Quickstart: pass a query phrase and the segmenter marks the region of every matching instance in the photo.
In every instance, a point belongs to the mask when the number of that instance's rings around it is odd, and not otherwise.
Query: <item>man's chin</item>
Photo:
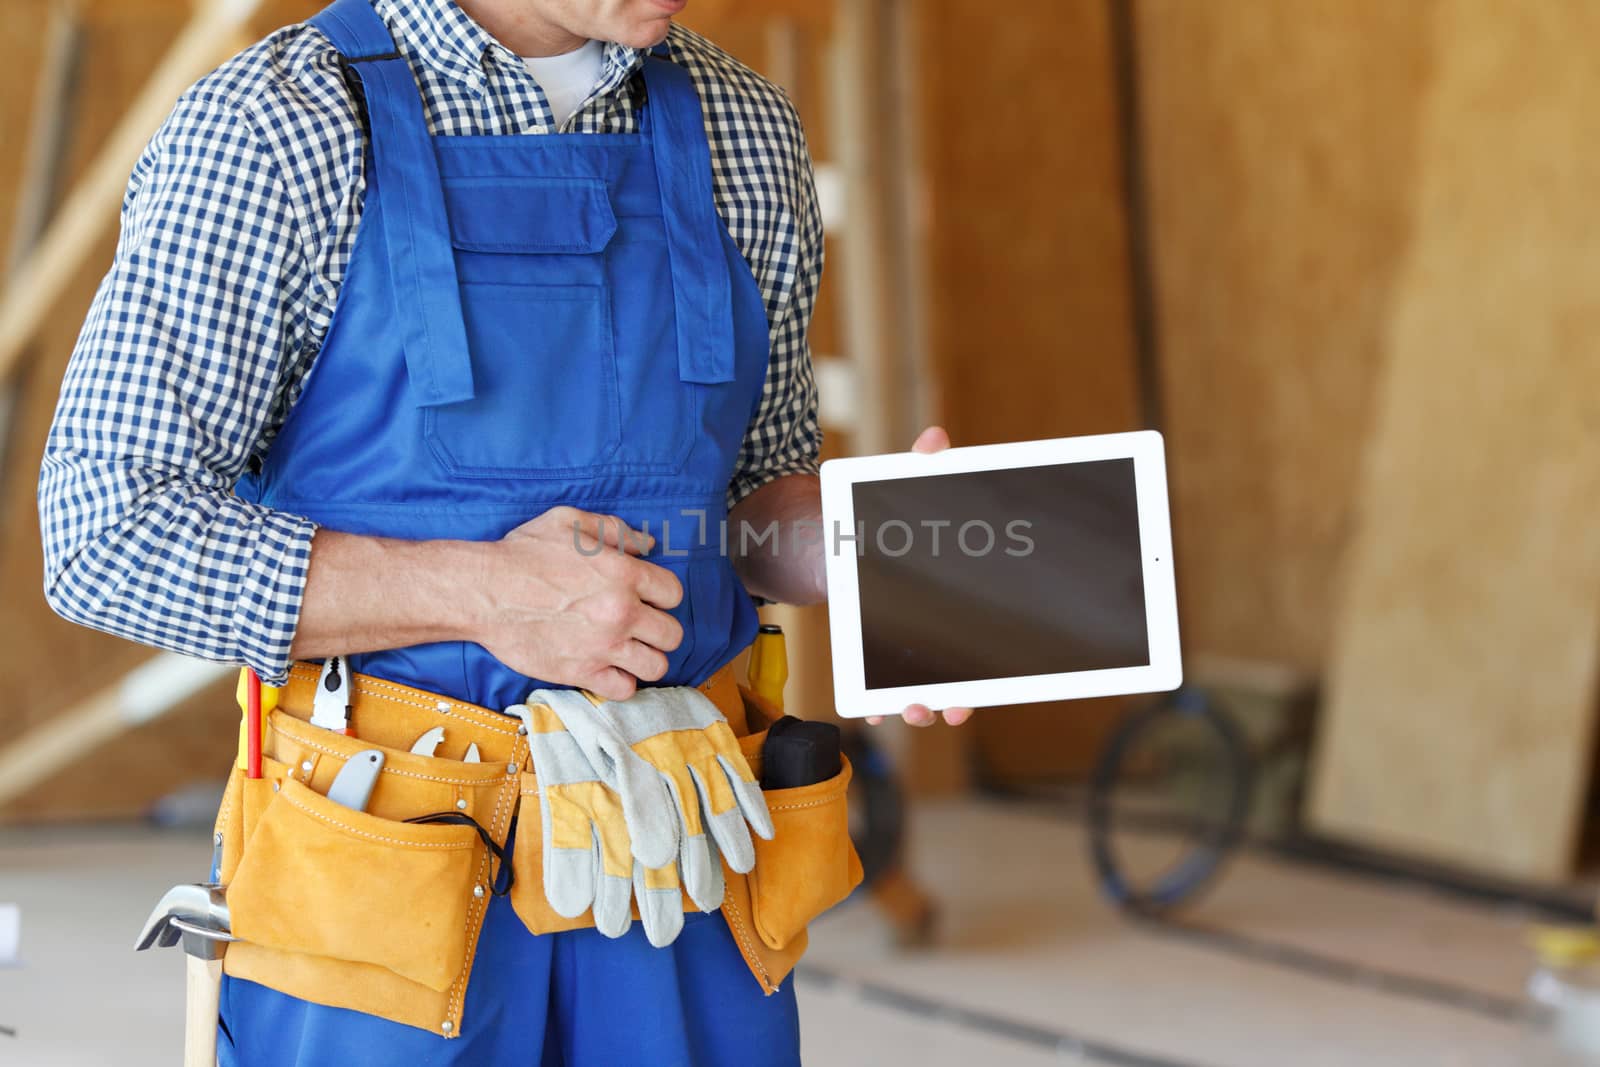
[[[672,29],[672,19],[662,19],[660,23],[636,29],[618,40],[618,45],[626,45],[639,51],[647,51],[667,39],[667,30]]]
[[[668,35],[672,22],[671,15],[641,23],[630,29],[626,37],[619,39],[617,43],[639,50],[646,50],[654,47],[664,41]]]

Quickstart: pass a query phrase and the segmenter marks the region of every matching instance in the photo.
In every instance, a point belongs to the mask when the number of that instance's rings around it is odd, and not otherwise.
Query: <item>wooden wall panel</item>
[[[1135,0],[1164,405],[1171,463],[1180,602],[1186,651],[1283,660],[1316,669],[1324,660],[1341,559],[1352,522],[1355,482],[1371,422],[1372,394],[1399,264],[1410,237],[1418,111],[1431,66],[1431,0],[1207,0]]]
[[[944,421],[959,444],[1134,429],[1138,416],[1127,278],[1126,230],[1106,4],[1099,0],[1024,0],[997,10],[965,0],[927,0],[923,24],[925,139],[929,185],[932,334],[942,393]]]
[[[1594,191],[1600,187],[1600,150],[1584,130],[1600,106],[1600,74],[1591,45],[1600,35],[1600,7],[1587,0],[1547,0],[1510,18],[1491,0],[1451,0],[1440,7],[1436,28],[1437,82],[1424,103],[1418,143],[1418,205],[1410,251],[1393,294],[1388,357],[1333,662],[1311,802],[1319,829],[1520,878],[1567,877],[1588,791],[1600,645],[1600,532],[1593,517],[1600,490],[1600,227],[1594,220]]]
[[[1108,8],[1104,0],[1025,0],[997,9],[965,0],[927,0],[922,9],[924,142],[932,224],[929,235],[929,325],[942,419],[958,445],[1136,429],[1140,420],[1128,277],[1127,233]],[[988,773],[1011,780],[1082,769],[1120,705],[1116,702],[1077,702],[981,713],[967,730]]]
[[[0,153],[0,271],[4,270],[4,257],[9,254],[14,215],[25,158],[23,149],[30,126],[35,95],[35,85],[43,55],[50,11],[44,0],[15,0],[0,6],[0,39],[8,43],[8,62],[0,70],[0,145],[5,147]]]

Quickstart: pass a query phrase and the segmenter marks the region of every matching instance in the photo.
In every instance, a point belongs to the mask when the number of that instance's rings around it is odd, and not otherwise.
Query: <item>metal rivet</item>
[[[483,885],[474,885],[473,894],[475,898],[482,898],[485,894],[485,890]]]
[[[223,834],[219,832],[214,834],[214,844],[219,845],[223,845]]]
[[[507,764],[507,774],[516,774],[518,769],[517,764],[513,762]]]
[[[436,708],[439,712],[446,712],[450,711],[451,705],[448,701],[437,701]]]
[[[452,1032],[454,1027],[452,1020],[444,1020],[441,1025],[441,1030],[446,1033]]]
[[[527,736],[528,732],[528,727],[524,724],[519,726],[517,729],[517,736]]]
[[[463,798],[457,800],[456,805],[458,809],[465,810],[468,806],[468,802]]]
[[[314,764],[311,760],[304,760],[301,766],[302,771],[308,774],[312,772]]]

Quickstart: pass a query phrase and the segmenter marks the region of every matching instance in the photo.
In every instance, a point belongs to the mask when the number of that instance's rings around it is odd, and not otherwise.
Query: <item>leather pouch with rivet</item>
[[[222,863],[236,942],[225,958],[226,971],[304,1000],[361,1011],[449,1036],[460,1036],[466,986],[489,897],[511,877],[495,859],[508,833],[527,747],[513,719],[365,677],[354,682],[352,737],[321,729],[308,723],[315,670],[297,667],[278,710],[270,715],[261,780],[246,779],[236,771],[219,817]],[[385,758],[364,811],[328,800],[327,792],[343,767],[358,753],[377,749]],[[408,751],[415,738],[435,726],[445,726],[445,742],[436,758]],[[479,763],[459,760],[469,745],[477,745]]]
[[[775,831],[771,841],[755,839],[756,865],[746,877],[756,933],[768,948],[780,952],[804,935],[808,923],[848,896],[864,877],[862,867],[849,836],[847,793],[852,773],[848,759],[841,756],[842,768],[838,775],[818,783],[798,787],[763,791]],[[759,754],[752,762],[752,770],[761,773]]]

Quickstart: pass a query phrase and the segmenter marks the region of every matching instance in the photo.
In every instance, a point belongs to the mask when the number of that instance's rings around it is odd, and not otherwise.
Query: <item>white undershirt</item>
[[[603,46],[598,40],[590,40],[574,51],[550,57],[522,57],[525,66],[539,84],[552,110],[554,123],[558,128],[564,125],[588,97],[599,81],[603,63]]]

